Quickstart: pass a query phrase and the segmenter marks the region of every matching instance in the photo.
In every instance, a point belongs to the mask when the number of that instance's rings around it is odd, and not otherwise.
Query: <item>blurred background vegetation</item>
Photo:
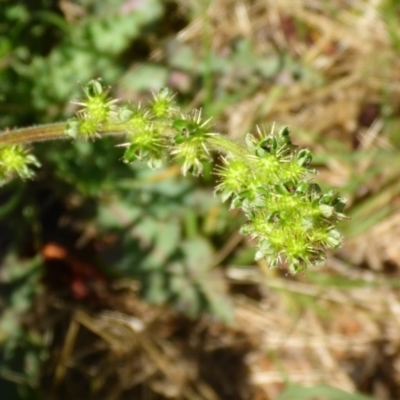
[[[330,256],[326,265],[293,277],[280,270],[268,270],[263,262],[254,263],[254,249],[238,232],[243,218],[213,197],[214,178],[207,169],[202,179],[183,179],[176,164],[154,172],[139,164],[124,165],[114,139],[109,138],[96,142],[59,142],[35,144],[34,150],[43,165],[33,182],[14,181],[0,190],[0,394],[5,400],[24,399],[238,399],[400,399],[400,178],[400,4],[397,0],[35,0],[23,2],[0,0],[0,129],[59,121],[71,116],[77,108],[69,102],[80,98],[82,85],[100,76],[116,96],[136,104],[162,87],[170,86],[183,109],[201,108],[216,121],[216,130],[239,140],[258,125],[289,124],[295,144],[313,149],[319,182],[346,195],[351,220],[343,223],[345,246]]]

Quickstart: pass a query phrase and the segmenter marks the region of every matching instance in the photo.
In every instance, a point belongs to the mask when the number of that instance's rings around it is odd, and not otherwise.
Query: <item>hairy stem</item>
[[[232,154],[242,159],[248,152],[245,146],[239,143],[232,140],[227,137],[217,133],[215,136],[208,137],[207,141],[213,150],[223,153],[228,154]]]
[[[69,139],[69,137],[65,133],[66,123],[53,123],[55,124],[50,124],[23,128],[13,129],[2,132],[0,132],[0,146],[5,146],[27,144],[41,141]],[[239,157],[242,157],[247,154],[246,147],[241,144],[230,139],[216,132],[215,136],[208,137],[208,142],[213,150],[221,153],[232,154]],[[97,133],[98,136],[107,136],[111,135],[116,136],[122,136],[126,134],[126,131],[121,124],[111,123],[107,123],[102,127],[102,131]],[[166,135],[170,135],[169,131]]]
[[[65,134],[66,123],[55,123],[51,124],[15,129],[8,130],[0,133],[0,146],[5,146],[27,144],[41,141],[54,140],[70,139],[68,135]],[[101,132],[98,132],[97,135],[102,136],[114,135],[117,136],[125,135],[126,131],[116,124],[106,124]]]
[[[21,144],[26,144],[39,141],[51,140],[60,139],[65,139],[67,138],[64,132],[66,124],[64,123],[57,123],[51,124],[24,128],[14,129],[8,130],[4,132],[0,133],[0,146],[16,145]]]

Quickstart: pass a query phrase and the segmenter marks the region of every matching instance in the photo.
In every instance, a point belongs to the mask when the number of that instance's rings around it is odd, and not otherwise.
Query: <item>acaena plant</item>
[[[332,191],[323,192],[319,185],[311,180],[315,170],[309,167],[313,156],[308,149],[299,149],[292,144],[288,128],[284,127],[278,131],[267,132],[259,128],[256,134],[248,134],[244,143],[239,143],[213,131],[210,119],[204,119],[199,109],[185,114],[175,103],[173,94],[167,89],[160,90],[147,104],[131,105],[112,98],[99,80],[93,80],[85,87],[83,99],[75,104],[81,106],[75,117],[66,122],[27,128],[9,130],[0,134],[0,182],[4,183],[13,177],[30,178],[39,163],[35,157],[26,150],[26,144],[42,140],[63,139],[98,139],[105,135],[124,136],[124,143],[118,145],[126,148],[123,160],[128,163],[138,160],[146,161],[150,168],[157,168],[166,160],[171,158],[182,164],[182,174],[201,175],[204,161],[209,161],[213,153],[219,153],[221,162],[214,168],[219,180],[215,192],[224,201],[230,201],[231,208],[241,208],[248,222],[242,228],[242,233],[254,239],[258,247],[256,259],[265,258],[270,267],[284,266],[294,273],[325,261],[327,250],[339,248],[343,237],[336,228],[338,221],[344,218],[345,199]]]

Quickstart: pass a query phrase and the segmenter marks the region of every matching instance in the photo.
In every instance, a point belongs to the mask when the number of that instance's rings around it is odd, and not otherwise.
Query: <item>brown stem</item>
[[[55,123],[51,124],[8,130],[0,133],[0,146],[4,146],[22,144],[26,144],[41,141],[61,139],[70,139],[65,133],[66,123]],[[120,126],[113,124],[107,124],[103,127],[104,131],[97,133],[102,136],[109,135],[123,135],[127,133]]]
[[[54,124],[43,125],[24,128],[14,129],[10,130],[0,133],[0,146],[14,145],[19,144],[23,144],[40,141],[59,139],[68,139],[64,132],[66,124],[64,123],[56,123]]]

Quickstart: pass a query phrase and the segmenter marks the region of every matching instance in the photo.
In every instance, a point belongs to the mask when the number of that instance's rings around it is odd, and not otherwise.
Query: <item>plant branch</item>
[[[315,171],[309,167],[312,157],[310,150],[298,148],[292,144],[288,128],[284,127],[277,132],[273,129],[268,133],[259,128],[256,135],[248,134],[244,142],[240,143],[213,131],[211,121],[203,119],[200,109],[184,114],[175,102],[173,94],[167,89],[161,90],[149,102],[136,106],[124,104],[110,97],[108,92],[97,79],[88,83],[85,89],[85,98],[77,104],[82,107],[75,116],[66,122],[26,128],[9,130],[0,134],[0,185],[17,175],[30,179],[39,163],[23,145],[39,141],[59,139],[94,139],[109,135],[126,137],[122,146],[126,149],[123,160],[128,163],[138,160],[145,161],[152,168],[156,168],[172,156],[181,166],[182,174],[201,175],[204,163],[211,160],[210,153],[215,152],[223,154],[222,162],[214,169],[220,180],[215,191],[225,201],[229,200],[232,208],[241,208],[248,222],[242,228],[242,232],[253,238],[259,247],[255,258],[265,258],[270,267],[285,265],[293,272],[298,272],[309,266],[324,262],[328,249],[335,249],[341,245],[342,237],[336,228],[338,222],[346,217],[343,213],[346,200],[332,191],[325,192],[309,178]]]
[[[43,125],[24,128],[15,129],[11,129],[0,133],[0,146],[5,146],[27,144],[34,142],[67,138],[64,132],[66,124],[64,123],[57,123],[53,124]]]
[[[66,123],[62,122],[63,123],[58,123],[36,126],[7,130],[0,133],[0,147],[2,146],[23,145],[41,141],[56,140],[63,140],[70,139],[68,135],[65,134]],[[115,124],[106,124],[101,131],[95,134],[99,136],[122,136],[127,134],[126,130],[122,127]]]
[[[222,153],[233,155],[240,158],[242,158],[249,153],[245,146],[228,138],[228,137],[222,135],[218,133],[214,135],[209,137],[207,141],[210,146],[212,150]]]

